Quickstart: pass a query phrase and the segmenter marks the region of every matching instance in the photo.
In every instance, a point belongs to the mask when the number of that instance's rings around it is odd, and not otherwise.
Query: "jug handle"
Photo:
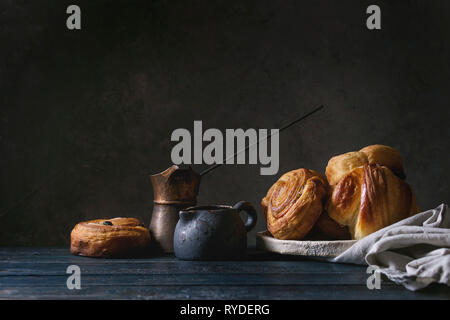
[[[257,219],[257,213],[256,211],[250,202],[244,201],[240,201],[233,206],[233,209],[237,209],[238,213],[241,211],[245,211],[248,215],[247,220],[245,223],[245,227],[247,232],[249,232],[256,225]]]

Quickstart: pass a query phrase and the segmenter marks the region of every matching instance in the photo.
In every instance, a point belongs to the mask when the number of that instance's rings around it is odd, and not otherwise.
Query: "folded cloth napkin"
[[[363,238],[331,261],[341,263],[365,264],[377,266],[380,273],[385,275],[392,281],[414,291],[425,287],[433,282],[442,283],[450,286],[450,216],[447,205],[442,204],[436,208],[422,212],[384,228]]]

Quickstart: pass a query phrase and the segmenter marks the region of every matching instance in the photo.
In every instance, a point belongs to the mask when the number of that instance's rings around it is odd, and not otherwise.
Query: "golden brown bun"
[[[78,223],[71,232],[71,254],[93,257],[110,257],[129,256],[142,253],[149,247],[150,241],[150,234],[148,229],[144,227],[142,223],[137,219],[133,218],[115,218],[111,219],[101,219]]]
[[[331,194],[327,206],[327,212],[331,218],[341,225],[348,226],[350,232],[353,239],[360,239],[378,230],[405,218],[418,212],[414,193],[408,184],[394,175],[388,167],[375,164],[366,164],[362,166],[355,168],[343,176],[336,184],[331,186]]]
[[[302,239],[309,232],[316,222],[320,215],[323,209],[323,201],[328,191],[328,184],[324,178],[317,172],[313,170],[301,169],[297,169],[284,174],[269,190],[266,196],[263,198],[261,203],[263,212],[266,217],[269,232],[277,239],[284,239],[297,240]]]
[[[340,240],[347,240],[351,239],[351,236],[348,227],[339,224],[331,218],[330,218],[328,214],[325,210],[320,216],[315,226],[327,239]]]
[[[396,150],[388,146],[380,145],[372,145],[355,152],[350,152],[336,156],[330,159],[326,168],[326,175],[328,182],[331,186],[339,182],[341,178],[355,168],[368,164],[377,164],[388,167],[393,172],[400,178],[405,178],[402,159],[400,153]]]

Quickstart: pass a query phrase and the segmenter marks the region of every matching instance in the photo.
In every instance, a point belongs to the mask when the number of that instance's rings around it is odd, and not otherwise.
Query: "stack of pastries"
[[[403,169],[402,159],[398,151],[390,147],[382,145],[371,145],[360,150],[339,155],[330,159],[326,168],[326,179],[319,173],[313,170],[299,169],[285,173],[269,190],[261,203],[263,212],[266,218],[269,232],[277,239],[294,240],[304,239],[313,236],[326,239],[360,239],[378,230],[412,215],[418,212],[415,196],[410,186],[404,181],[405,175]]]

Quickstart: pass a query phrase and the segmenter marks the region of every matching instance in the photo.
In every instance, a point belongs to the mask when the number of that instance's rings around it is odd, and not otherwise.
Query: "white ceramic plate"
[[[318,241],[286,240],[280,240],[275,238],[267,231],[266,231],[256,233],[256,247],[262,250],[288,255],[292,255],[323,258],[332,258],[337,256],[352,246],[358,240],[347,240],[325,241]]]

